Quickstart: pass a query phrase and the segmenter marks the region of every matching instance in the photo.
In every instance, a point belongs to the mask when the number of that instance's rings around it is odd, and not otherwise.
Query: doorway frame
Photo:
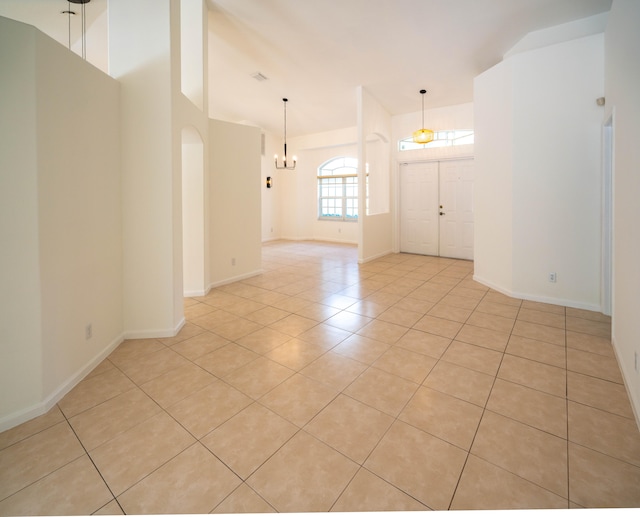
[[[601,214],[601,291],[600,300],[602,313],[610,317],[614,311],[614,288],[615,284],[614,277],[615,273],[614,262],[614,213],[613,208],[614,204],[615,148],[615,109],[604,121],[602,127],[602,192],[601,197],[602,201]]]

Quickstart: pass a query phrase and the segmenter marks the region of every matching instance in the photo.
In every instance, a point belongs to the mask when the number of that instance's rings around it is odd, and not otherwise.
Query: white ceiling
[[[236,122],[249,122],[278,133],[282,131],[282,98],[287,96],[287,129],[290,136],[354,126],[356,122],[356,86],[363,85],[393,115],[421,111],[420,88],[426,88],[425,107],[436,107],[473,101],[473,77],[500,61],[505,53],[528,33],[608,11],[612,0],[206,0],[210,15],[209,55],[210,91],[210,116]],[[67,41],[67,23],[60,12],[68,7],[66,0],[0,0],[0,14],[31,23],[54,37],[52,23],[60,41]],[[107,0],[92,0],[86,7],[88,25],[105,10]],[[250,76],[259,71],[269,79],[260,83]]]

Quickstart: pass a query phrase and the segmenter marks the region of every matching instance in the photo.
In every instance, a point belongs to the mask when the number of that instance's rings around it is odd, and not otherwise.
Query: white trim
[[[343,240],[326,237],[319,238],[313,237],[302,237],[298,238],[286,237],[282,237],[275,240],[294,242],[324,242],[341,244],[348,245],[358,246],[358,242],[353,240]],[[328,221],[322,220],[323,223]],[[345,222],[343,221],[335,221],[338,222]],[[358,220],[353,222],[358,223]]]
[[[15,412],[8,415],[0,419],[0,432],[8,430],[12,428],[44,414],[54,405],[47,407],[44,402],[41,402]]]
[[[468,158],[474,158],[475,154],[474,143],[467,146],[461,146],[443,147],[428,149],[401,151],[396,151],[395,159],[398,164],[406,163],[425,162],[437,161],[458,160]],[[443,152],[442,149],[453,149],[461,152]],[[460,149],[460,147],[465,147],[465,149]]]
[[[601,233],[601,304],[603,313],[612,316],[613,292],[613,205],[614,166],[615,168],[614,157],[615,126],[614,111],[602,124],[602,152]]]
[[[513,298],[556,305],[597,312],[601,312],[601,307],[596,304],[591,304],[577,301],[544,296],[535,295],[526,293],[512,292],[494,284],[474,274],[473,280],[478,282],[500,293]]]
[[[635,393],[629,387],[633,385],[633,381],[625,376],[625,369],[621,366],[625,363],[621,359],[618,353],[618,348],[614,337],[612,334],[612,345],[617,363],[623,379],[623,383],[628,396],[633,414],[638,428],[640,429],[640,409],[640,400],[636,398]],[[632,375],[636,372],[632,371]]]
[[[356,241],[343,240],[330,238],[329,237],[325,237],[321,239],[309,239],[315,242],[324,242],[341,244],[350,245],[354,245],[358,246]]]
[[[358,261],[358,264],[364,264],[393,253],[393,252],[390,248],[389,250],[376,254],[376,255],[360,259],[359,257]]]
[[[414,160],[410,160],[400,159],[397,160],[399,166],[413,164],[424,163],[441,162],[454,161],[471,160],[475,159],[475,155],[471,154],[472,155],[464,155],[447,157],[437,158],[422,158]]]
[[[311,236],[306,236],[295,237],[287,236],[283,236],[278,240],[284,240],[294,242],[301,242],[308,241],[321,240]]]
[[[211,283],[207,289],[207,293],[212,289],[221,286],[236,282],[262,274],[265,271],[261,269],[255,271],[232,277],[219,281]]]
[[[202,290],[197,290],[199,291],[193,290],[195,291],[184,291],[183,296],[183,297],[187,298],[194,297],[201,297],[206,295],[208,291]]]
[[[98,354],[56,389],[42,401],[33,405],[10,414],[0,419],[0,432],[4,431],[21,424],[46,413],[77,385],[121,344],[124,340],[124,336],[120,335],[109,344],[103,351]]]
[[[177,335],[180,330],[181,330],[185,323],[185,318],[183,317],[175,328],[171,329],[156,329],[133,331],[128,331],[124,333],[124,338],[128,339],[162,338],[173,337]]]

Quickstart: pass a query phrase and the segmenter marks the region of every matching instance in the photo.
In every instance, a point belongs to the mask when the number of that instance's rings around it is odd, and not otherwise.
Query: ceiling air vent
[[[258,81],[260,82],[268,80],[268,79],[266,76],[259,72],[254,72],[256,73],[251,74],[251,78],[252,77]]]

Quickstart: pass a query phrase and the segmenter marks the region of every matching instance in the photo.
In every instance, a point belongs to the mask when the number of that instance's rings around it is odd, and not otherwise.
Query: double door
[[[473,199],[474,165],[473,158],[449,161],[402,164],[400,168],[400,251],[411,253],[472,260],[474,234]]]

